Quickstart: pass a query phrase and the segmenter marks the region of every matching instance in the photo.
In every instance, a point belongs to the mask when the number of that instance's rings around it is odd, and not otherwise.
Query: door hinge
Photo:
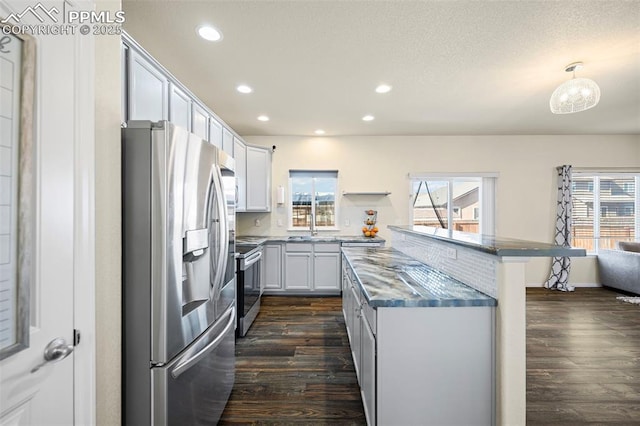
[[[73,346],[77,346],[80,342],[81,336],[80,331],[76,329],[74,329]]]

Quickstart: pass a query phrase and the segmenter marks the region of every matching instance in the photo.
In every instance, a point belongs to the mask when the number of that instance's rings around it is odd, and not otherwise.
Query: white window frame
[[[334,201],[335,205],[335,221],[334,219],[335,226],[315,226],[314,229],[319,232],[330,231],[340,231],[339,225],[339,187],[338,170],[290,170],[288,181],[289,194],[287,206],[288,226],[288,231],[310,231],[310,228],[306,227],[293,227],[293,196],[292,173],[309,174],[309,175],[318,174],[318,175],[330,173],[335,173],[335,197]],[[311,202],[311,208],[313,217],[315,218],[315,202]],[[315,178],[313,182],[315,183]]]
[[[480,217],[478,234],[495,235],[496,231],[496,190],[498,173],[468,173],[409,173],[409,223],[413,224],[414,220],[413,197],[413,182],[420,180],[428,180],[447,181],[449,190],[448,200],[453,199],[453,188],[452,184],[456,181],[464,181],[477,180],[480,182],[479,195],[479,207]],[[448,213],[447,222],[449,224],[453,223],[453,208],[447,208]],[[449,227],[449,235],[454,231]]]
[[[634,227],[635,241],[640,241],[640,171],[619,172],[595,171],[577,171],[573,170],[572,178],[592,178],[593,206],[593,244],[594,250],[587,253],[591,255],[597,255],[599,251],[600,227],[600,219],[602,215],[602,208],[607,206],[601,206],[600,197],[600,181],[601,177],[612,178],[626,178],[635,177],[635,199],[634,204],[635,214]]]

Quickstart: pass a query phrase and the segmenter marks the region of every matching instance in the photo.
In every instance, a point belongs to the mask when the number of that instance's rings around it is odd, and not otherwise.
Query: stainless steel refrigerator
[[[169,425],[214,424],[219,420],[234,384],[235,346],[235,269],[234,250],[236,190],[233,159],[206,141],[168,122],[131,121],[122,131],[123,254],[123,423],[131,425]]]

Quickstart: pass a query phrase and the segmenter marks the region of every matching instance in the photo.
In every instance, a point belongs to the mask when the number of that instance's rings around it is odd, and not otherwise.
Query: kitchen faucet
[[[310,231],[311,236],[313,236],[317,235],[317,231],[315,227],[315,214],[311,212]]]

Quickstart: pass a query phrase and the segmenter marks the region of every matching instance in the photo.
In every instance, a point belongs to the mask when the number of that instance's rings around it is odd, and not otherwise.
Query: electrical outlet
[[[255,219],[255,226],[258,227],[260,226],[260,219]]]
[[[456,249],[452,248],[447,248],[446,251],[446,257],[451,259],[455,259],[457,258],[457,254]]]
[[[349,227],[350,225],[350,219],[346,218],[344,223],[345,227]]]
[[[277,226],[279,227],[283,227],[283,223],[282,219],[277,219]]]

